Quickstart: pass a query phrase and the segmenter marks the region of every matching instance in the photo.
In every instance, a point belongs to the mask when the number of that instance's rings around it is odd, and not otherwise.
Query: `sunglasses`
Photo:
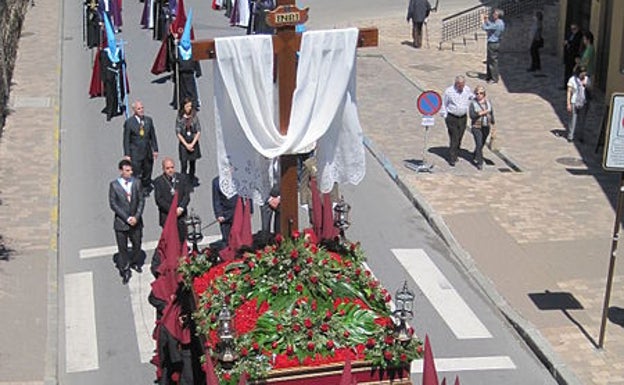
[[[477,95],[485,95],[485,92],[476,92]]]

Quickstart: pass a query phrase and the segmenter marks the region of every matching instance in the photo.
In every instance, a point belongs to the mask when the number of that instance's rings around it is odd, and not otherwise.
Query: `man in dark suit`
[[[186,227],[185,221],[187,213],[187,207],[190,201],[190,191],[191,187],[186,175],[176,172],[173,159],[169,157],[165,157],[162,161],[163,174],[157,177],[154,181],[154,197],[159,213],[159,224],[163,228],[167,218],[175,192],[178,191],[178,204],[176,211],[178,218],[178,231],[181,243],[185,241]]]
[[[238,193],[230,198],[223,194],[220,188],[219,175],[212,180],[212,200],[215,219],[219,222],[221,231],[223,244],[227,245],[234,215],[234,212],[238,198]]]
[[[151,178],[154,160],[158,157],[158,146],[156,134],[152,119],[148,116],[144,115],[144,107],[141,101],[135,101],[132,105],[134,114],[125,121],[123,133],[123,142],[124,158],[131,161],[134,172],[136,178],[140,179],[145,194],[148,195],[152,189],[152,182]]]
[[[120,177],[110,182],[109,191],[109,203],[110,207],[114,213],[114,228],[118,249],[118,253],[115,258],[116,265],[122,277],[122,283],[125,284],[131,279],[130,267],[139,273],[142,273],[142,266],[144,262],[144,254],[141,249],[142,231],[143,224],[142,217],[145,201],[140,184],[136,179],[132,177],[132,166],[130,160],[124,159],[119,162]],[[128,250],[128,239],[133,246],[131,251]]]

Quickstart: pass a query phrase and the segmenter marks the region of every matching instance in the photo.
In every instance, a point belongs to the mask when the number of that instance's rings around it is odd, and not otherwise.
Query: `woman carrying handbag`
[[[481,86],[477,86],[475,89],[475,97],[470,104],[469,109],[469,115],[471,119],[471,125],[473,137],[475,142],[475,146],[473,162],[479,170],[483,170],[483,148],[491,131],[493,128],[495,123],[493,109],[489,100],[487,99],[485,87]]]

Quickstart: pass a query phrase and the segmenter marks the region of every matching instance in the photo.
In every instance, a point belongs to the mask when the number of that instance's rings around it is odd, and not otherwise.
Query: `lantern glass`
[[[185,223],[187,231],[187,239],[191,242],[196,243],[204,237],[201,233],[201,219],[198,215],[194,213],[193,209],[191,209],[190,215],[186,218]]]
[[[350,214],[351,206],[345,202],[343,196],[334,208],[334,226],[339,229],[343,232],[350,227]]]

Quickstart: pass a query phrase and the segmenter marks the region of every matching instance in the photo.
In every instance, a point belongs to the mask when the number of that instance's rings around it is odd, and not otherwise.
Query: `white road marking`
[[[65,308],[65,331],[66,353],[66,372],[70,373],[97,370],[99,366],[96,329],[94,297],[93,278],[92,271],[78,273],[66,274],[64,278]]]
[[[447,325],[458,339],[492,338],[491,334],[429,257],[423,249],[392,249],[392,251],[414,280]]]
[[[102,257],[110,257],[116,253],[117,253],[117,245],[113,246],[107,246],[96,248],[80,249],[79,254],[80,259],[86,259]],[[206,246],[211,243],[220,239],[222,237],[219,235],[211,235],[209,236],[204,236],[202,240],[198,244],[198,246],[202,247]],[[155,250],[158,244],[158,241],[150,241],[142,243],[142,248],[144,251]]]
[[[150,273],[150,264],[143,265],[143,274],[134,273],[129,283],[129,287],[135,328],[141,363],[148,363],[154,354],[155,342],[152,337],[152,333],[155,326],[156,314],[155,308],[148,302],[148,296],[151,290],[151,283],[153,279]]]
[[[484,357],[468,357],[456,358],[434,359],[435,363],[435,367],[438,372],[446,372],[450,371],[455,372],[463,371],[486,370],[511,370],[517,368],[509,356],[486,356]],[[423,372],[423,359],[412,361],[411,368],[411,373],[419,374]]]

